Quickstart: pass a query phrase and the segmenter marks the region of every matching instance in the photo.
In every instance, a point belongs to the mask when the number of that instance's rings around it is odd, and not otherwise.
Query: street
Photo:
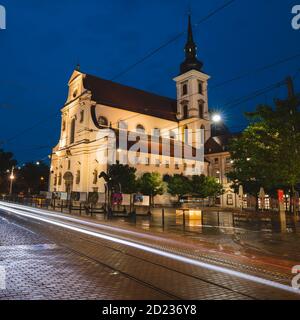
[[[252,268],[246,263],[235,263],[239,258],[228,259],[217,258],[202,247],[195,247],[192,241],[168,234],[157,234],[129,228],[123,228],[82,218],[0,202],[0,239],[1,265],[6,267],[6,290],[0,290],[0,299],[173,299],[300,299],[299,292],[291,288],[289,276],[278,266],[267,267],[266,258],[256,262],[263,268]]]

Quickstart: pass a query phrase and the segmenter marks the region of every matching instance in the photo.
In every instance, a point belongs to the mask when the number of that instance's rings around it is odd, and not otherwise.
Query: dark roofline
[[[177,100],[132,87],[108,80],[89,74],[84,74],[83,83],[84,88],[92,93],[92,99],[97,103],[129,111],[159,118],[174,122],[178,122],[177,116]]]
[[[157,94],[158,93],[155,93],[141,89],[132,86],[121,84],[123,83],[113,81],[111,80],[105,79],[92,74],[82,72],[84,75],[96,78],[97,79],[101,79],[99,80],[105,81],[109,83],[121,86],[125,88],[132,89],[133,89],[142,93],[151,94],[149,95],[155,96],[159,98],[162,98],[170,100],[177,103],[177,100],[173,98]]]

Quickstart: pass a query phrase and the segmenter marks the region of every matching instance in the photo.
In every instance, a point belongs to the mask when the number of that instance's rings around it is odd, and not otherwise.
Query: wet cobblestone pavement
[[[233,276],[175,260],[104,239],[99,239],[87,234],[81,234],[75,231],[68,230],[26,217],[22,217],[0,210],[0,265],[5,266],[7,271],[7,290],[0,290],[0,299],[179,299],[300,299],[299,295],[242,279]],[[195,257],[201,261],[211,262],[218,255],[200,247],[193,247],[194,243],[192,239],[187,239],[185,244],[176,242],[175,238],[164,235],[159,238],[151,233],[128,233],[115,229],[100,231],[104,234],[108,234],[124,239],[129,237],[132,241],[149,245],[165,250]],[[267,278],[287,283],[290,279],[276,279],[276,274],[270,274]],[[244,266],[237,264],[232,265],[232,269],[244,271],[248,269]],[[250,270],[252,274],[262,276],[262,271]],[[228,267],[230,261],[223,260],[223,266]],[[90,226],[85,228],[96,231],[96,226]],[[220,259],[216,264],[222,264]]]

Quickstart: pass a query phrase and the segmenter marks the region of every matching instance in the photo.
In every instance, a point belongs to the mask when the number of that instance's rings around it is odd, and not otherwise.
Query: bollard
[[[163,207],[162,212],[162,227],[164,230],[165,226],[165,210]]]
[[[183,228],[185,231],[186,221],[185,215],[185,211],[183,208]]]

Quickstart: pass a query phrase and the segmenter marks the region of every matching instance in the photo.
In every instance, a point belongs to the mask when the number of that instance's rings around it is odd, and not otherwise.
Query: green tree
[[[10,152],[6,152],[2,149],[0,149],[0,192],[4,193],[8,193],[9,189],[9,172],[11,171],[12,167],[17,165],[17,161],[14,159],[14,155]]]
[[[48,165],[42,161],[38,164],[31,162],[26,164],[22,167],[16,171],[15,190],[19,192],[22,192],[30,194],[39,194],[40,191],[47,191],[48,189],[49,173],[50,169]]]
[[[154,173],[144,173],[138,180],[138,189],[142,194],[150,196],[150,204],[153,205],[154,203],[154,197],[157,195],[161,195],[164,193],[165,187],[165,183],[164,183],[160,174],[156,172],[152,172]]]
[[[224,192],[222,185],[219,183],[217,181],[214,177],[208,177],[204,175],[194,175],[192,178],[192,187],[193,193],[203,198],[212,198],[214,199],[219,196],[223,194]]]
[[[246,114],[252,122],[241,136],[231,142],[230,147],[231,156],[234,161],[233,172],[227,175],[234,181],[235,188],[241,183],[246,191],[257,196],[260,187],[264,187],[267,191],[271,191],[279,187],[290,190],[291,195],[295,197],[295,192],[300,181],[300,163],[299,159],[300,151],[300,102],[298,97],[294,95],[291,80],[289,79],[289,98],[283,101],[277,100],[274,107],[263,105],[258,106],[255,112]]]
[[[192,187],[191,180],[184,176],[183,175],[175,174],[174,176],[170,176],[167,180],[168,191],[171,195],[176,196],[178,196],[178,202],[180,199],[183,195],[191,193],[192,189]]]
[[[270,128],[264,123],[253,123],[239,136],[231,141],[229,148],[233,162],[233,171],[226,175],[232,180],[235,191],[238,191],[239,185],[243,184],[244,192],[257,196],[260,188],[264,187],[266,191],[270,191],[274,185],[279,184],[278,165],[278,145],[279,147],[278,135],[275,128]]]
[[[119,185],[121,186],[121,190],[123,193],[127,193],[129,194],[133,193],[137,191],[136,170],[136,169],[127,165],[123,165],[118,163],[117,164],[111,165],[108,170],[108,178],[111,179],[111,180],[114,185]]]

